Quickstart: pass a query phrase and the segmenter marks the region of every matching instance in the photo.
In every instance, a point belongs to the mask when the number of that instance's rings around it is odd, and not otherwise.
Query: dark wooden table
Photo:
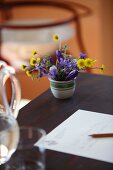
[[[40,96],[33,100],[28,104],[20,110],[18,118],[19,125],[24,125],[28,126],[30,125],[42,128],[48,133],[61,123],[76,111],[79,109],[82,109],[92,111],[100,112],[108,114],[113,114],[113,77],[111,76],[97,75],[85,73],[80,73],[76,81],[76,90],[74,95],[72,98],[63,100],[54,98],[50,90],[50,89],[44,93]],[[113,170],[113,164],[105,162],[78,156],[76,155],[67,154],[54,151],[47,150],[46,159],[46,170]],[[32,90],[34,89],[30,89],[28,90]]]

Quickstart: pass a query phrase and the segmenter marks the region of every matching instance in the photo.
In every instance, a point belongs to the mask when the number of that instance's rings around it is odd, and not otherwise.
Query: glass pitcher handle
[[[11,67],[6,65],[2,65],[4,66],[0,69],[0,89],[1,93],[0,100],[3,100],[4,108],[5,112],[8,116],[8,114],[13,114],[16,119],[18,115],[18,109],[21,97],[21,89],[19,81],[16,76],[15,74],[15,70]],[[5,85],[8,78],[10,79],[12,92],[11,101],[9,105],[8,100],[7,98]]]

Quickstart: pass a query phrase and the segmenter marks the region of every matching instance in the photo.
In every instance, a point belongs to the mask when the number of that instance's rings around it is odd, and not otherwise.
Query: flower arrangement
[[[100,67],[94,67],[96,60],[90,58],[85,54],[81,52],[80,51],[80,55],[78,58],[74,58],[68,51],[68,46],[66,45],[61,46],[61,42],[59,37],[56,33],[54,36],[53,34],[53,40],[59,43],[59,48],[60,49],[56,50],[56,56],[55,54],[56,59],[54,61],[54,58],[48,55],[42,56],[39,54],[38,53],[36,49],[34,50],[33,51],[32,56],[28,65],[22,65],[22,70],[26,72],[27,76],[31,77],[32,79],[36,78],[40,78],[44,76],[47,76],[52,79],[58,81],[66,81],[71,80],[76,78],[80,71],[81,72],[85,71],[88,69],[100,69],[101,73],[105,71],[105,65],[101,64],[103,65]]]

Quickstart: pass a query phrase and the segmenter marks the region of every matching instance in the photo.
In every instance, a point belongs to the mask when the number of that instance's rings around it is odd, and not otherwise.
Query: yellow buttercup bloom
[[[30,60],[30,65],[34,66],[38,63],[37,62],[36,58],[32,57]]]
[[[81,69],[85,68],[85,60],[83,59],[78,59],[77,64],[78,68]]]
[[[59,35],[58,34],[54,34],[53,36],[53,40],[57,42],[58,40],[59,42]]]
[[[31,71],[27,70],[26,73],[28,77],[31,77],[32,75]]]
[[[39,63],[40,62],[40,58],[39,57],[35,60]]]
[[[33,55],[37,54],[37,52],[35,48],[32,52],[32,56],[35,56]]]
[[[92,60],[91,58],[86,58],[85,61],[85,66],[90,68],[91,66],[92,68],[93,64],[95,64],[96,60]]]
[[[25,71],[26,66],[22,64],[21,67],[22,71]]]
[[[102,73],[104,73],[106,69],[105,65],[103,63],[101,67],[102,68],[100,68]]]

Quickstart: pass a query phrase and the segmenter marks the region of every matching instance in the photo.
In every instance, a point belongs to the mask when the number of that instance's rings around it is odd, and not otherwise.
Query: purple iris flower
[[[38,63],[35,68],[34,70],[39,70],[40,68],[40,64]]]
[[[71,70],[72,70],[76,69],[77,65],[77,60],[75,59],[74,58],[71,62]]]
[[[65,66],[69,65],[69,60],[64,60],[64,62],[63,62]]]
[[[70,72],[66,78],[66,80],[71,80],[75,78],[78,74],[78,71],[76,70],[74,70]]]
[[[64,57],[61,52],[62,51],[56,50],[56,56],[59,63],[61,59],[64,59]]]
[[[42,77],[44,75],[42,71],[40,71],[39,76],[40,77]]]
[[[81,52],[80,53],[80,57],[81,59],[85,59],[87,55]]]
[[[50,63],[54,63],[53,57],[51,57],[49,58],[50,62]]]
[[[49,71],[49,75],[52,79],[56,79],[58,71],[57,73],[57,67],[54,65],[50,67]]]
[[[62,66],[64,65],[64,61],[63,58],[60,58],[59,64]]]

